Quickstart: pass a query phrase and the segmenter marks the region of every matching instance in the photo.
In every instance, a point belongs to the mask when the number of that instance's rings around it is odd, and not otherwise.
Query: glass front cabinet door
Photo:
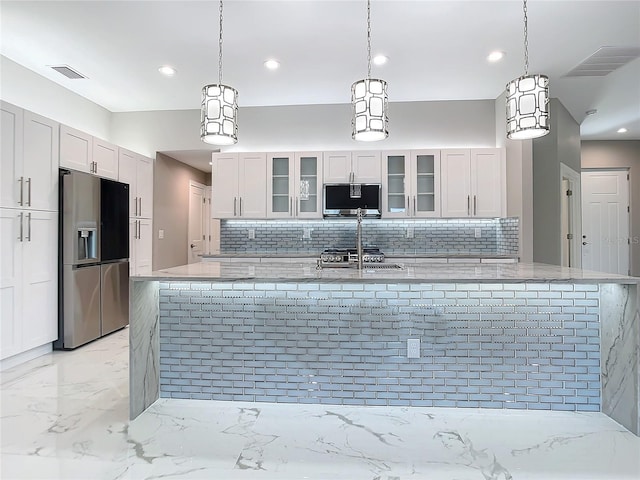
[[[440,152],[436,150],[417,150],[415,151],[389,151],[383,153],[383,217],[388,218],[399,217],[403,218],[412,217],[436,217],[440,215],[440,176]]]
[[[268,155],[268,168],[269,176],[267,194],[268,218],[321,218],[321,188],[322,182],[321,173],[321,154],[316,152],[306,152],[304,153],[274,153]]]

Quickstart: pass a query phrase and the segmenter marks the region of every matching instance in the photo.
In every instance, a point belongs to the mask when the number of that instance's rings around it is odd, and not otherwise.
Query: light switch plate
[[[158,238],[160,239],[164,239],[164,235],[165,233],[163,229],[159,229],[158,232]]]
[[[255,229],[251,228],[249,229],[248,230],[248,239],[253,240],[255,239]]]
[[[475,238],[481,238],[481,228],[475,228]]]

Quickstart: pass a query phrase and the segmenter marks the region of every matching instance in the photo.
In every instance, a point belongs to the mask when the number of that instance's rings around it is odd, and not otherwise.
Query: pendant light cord
[[[371,77],[371,30],[370,7],[370,0],[367,0],[367,37],[368,69],[367,78],[370,79]]]
[[[223,2],[224,1],[220,0],[219,7],[219,61],[218,66],[219,72],[219,85],[223,84],[222,83],[223,53]]]
[[[525,76],[528,76],[529,63],[528,50],[528,29],[527,4],[527,0],[524,0],[523,8],[524,14],[524,46],[525,68]]]

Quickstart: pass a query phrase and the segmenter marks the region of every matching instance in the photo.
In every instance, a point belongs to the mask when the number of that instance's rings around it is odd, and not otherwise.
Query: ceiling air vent
[[[640,57],[640,48],[636,47],[615,47],[605,46],[600,48],[593,54],[586,59],[565,75],[567,77],[584,77],[605,76],[624,65]]]
[[[81,74],[67,65],[58,65],[56,66],[49,66],[54,70],[61,74],[70,79],[83,79],[88,78]]]

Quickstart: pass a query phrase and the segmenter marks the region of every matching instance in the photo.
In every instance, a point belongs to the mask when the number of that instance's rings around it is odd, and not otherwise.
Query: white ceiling
[[[153,110],[199,109],[202,85],[217,82],[218,1],[0,1],[0,53],[18,63],[114,112]],[[224,82],[239,89],[239,106],[350,103],[350,84],[366,75],[366,2],[362,0],[315,0],[273,1],[226,0],[224,11]],[[522,1],[518,0],[484,1],[372,0],[372,54],[386,54],[390,60],[385,66],[372,66],[372,75],[388,80],[390,102],[466,99],[494,99],[502,93],[507,82],[524,73]],[[550,77],[551,96],[559,98],[580,124],[582,139],[640,139],[640,58],[603,77],[565,77],[567,73],[602,46],[640,47],[640,1],[586,0],[582,1],[528,0],[530,73],[544,73]],[[47,66],[65,63],[89,78],[84,80],[69,80]],[[485,58],[493,49],[506,52],[504,61],[491,65]],[[174,78],[162,77],[156,69],[167,63],[178,69]],[[267,71],[262,64],[268,58],[277,58],[283,66],[277,71]],[[623,126],[630,130],[624,136],[615,132]],[[585,118],[589,109],[598,109],[598,114]]]

